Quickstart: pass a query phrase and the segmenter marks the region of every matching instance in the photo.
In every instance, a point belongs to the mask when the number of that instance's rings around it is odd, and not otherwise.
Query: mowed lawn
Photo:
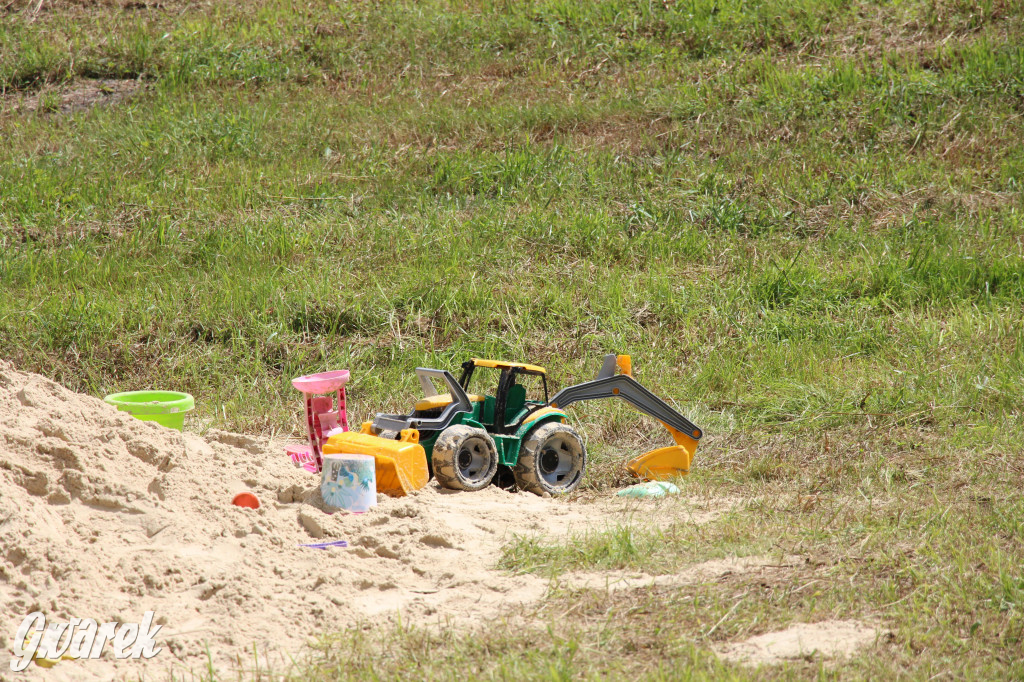
[[[675,1],[410,3],[15,0],[0,10],[0,355],[92,395],[152,386],[192,392],[199,405],[190,424],[278,436],[300,433],[299,401],[290,377],[347,366],[356,418],[408,407],[417,392],[415,366],[454,367],[471,355],[544,364],[555,387],[590,378],[606,352],[631,353],[638,378],[702,427],[706,434],[682,493],[695,499],[740,499],[739,506],[699,529],[681,522],[665,531],[631,526],[553,546],[527,537],[511,543],[501,566],[510,571],[637,569],[658,574],[711,558],[769,553],[806,559],[771,580],[744,578],[638,593],[557,592],[527,620],[481,623],[478,629],[324,632],[331,645],[295,672],[296,678],[572,679],[801,678],[1024,678],[1024,389],[1024,5],[1018,2]],[[836,618],[868,621],[890,633],[837,667],[812,658],[758,671],[719,660],[714,647],[795,624]],[[626,481],[624,457],[669,442],[663,429],[619,404],[573,407],[592,454],[591,472],[576,498],[603,494]]]

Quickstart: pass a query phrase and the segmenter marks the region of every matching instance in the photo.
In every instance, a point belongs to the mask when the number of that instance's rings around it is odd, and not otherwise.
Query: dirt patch
[[[20,93],[9,94],[4,99],[3,108],[13,113],[24,112],[55,113],[68,114],[125,101],[141,89],[144,85],[141,81],[116,79],[92,79],[88,80],[78,80],[58,87],[48,86],[30,94]]]
[[[32,22],[47,14],[74,14],[82,12],[162,10],[176,9],[188,5],[181,0],[38,0],[5,0],[0,5],[0,15],[5,14],[21,13],[25,21]]]
[[[783,630],[759,635],[739,643],[728,644],[718,648],[717,653],[724,659],[753,666],[778,664],[788,661],[820,657],[827,660],[847,658],[860,649],[874,643],[882,633],[873,626],[854,620],[832,620],[811,624],[797,624]]]
[[[559,581],[560,586],[572,589],[589,589],[613,591],[657,587],[678,587],[723,579],[735,575],[743,575],[771,570],[786,570],[802,565],[803,561],[800,557],[786,557],[753,556],[749,557],[716,559],[689,566],[676,573],[656,576],[638,572],[618,571],[596,572],[578,572],[566,574]]]

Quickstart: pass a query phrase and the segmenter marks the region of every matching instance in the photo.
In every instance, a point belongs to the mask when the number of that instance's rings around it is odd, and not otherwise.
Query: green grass
[[[417,392],[414,366],[456,367],[466,356],[499,356],[548,366],[554,388],[592,376],[603,352],[630,352],[640,379],[707,431],[687,492],[774,499],[715,523],[706,534],[680,526],[658,536],[625,529],[561,547],[526,538],[510,546],[506,567],[556,573],[569,568],[675,570],[706,556],[776,550],[827,556],[864,542],[857,564],[829,569],[821,609],[759,592],[714,633],[725,638],[831,612],[865,612],[895,631],[888,655],[867,654],[849,669],[857,677],[1021,676],[1020,544],[1024,266],[1024,55],[1021,5],[1010,2],[658,2],[292,3],[165,3],[148,7],[15,1],[0,21],[0,356],[94,395],[153,386],[193,392],[198,408],[191,424],[274,434],[303,428],[293,375],[348,366],[356,418],[407,407]],[[663,609],[608,597],[615,619],[569,618],[551,634],[494,628],[482,641],[456,633],[397,633],[394,640],[352,637],[350,659],[317,658],[305,674],[327,677],[364,656],[385,656],[381,676],[399,676],[423,664],[439,679],[465,664],[478,676],[500,678],[750,676],[718,663],[700,637],[733,606],[730,586],[701,586],[708,611],[671,596]],[[622,456],[664,442],[664,435],[620,405],[574,407],[594,458],[587,491],[623,483]],[[61,115],[57,93],[95,78],[137,79],[143,87],[127,101]],[[793,513],[795,495],[828,495],[814,513]],[[785,669],[781,676],[829,676],[810,664]]]

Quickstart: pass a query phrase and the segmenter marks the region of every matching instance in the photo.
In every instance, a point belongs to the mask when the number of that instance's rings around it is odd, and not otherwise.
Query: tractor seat
[[[520,410],[524,407],[526,399],[526,389],[523,385],[517,384],[510,387],[506,395],[505,418],[505,424],[510,423],[518,414]]]
[[[450,393],[436,395],[427,397],[417,402],[414,408],[417,411],[427,411],[442,408],[450,404],[453,399]],[[468,395],[470,402],[480,402],[485,400],[484,396],[478,395]]]

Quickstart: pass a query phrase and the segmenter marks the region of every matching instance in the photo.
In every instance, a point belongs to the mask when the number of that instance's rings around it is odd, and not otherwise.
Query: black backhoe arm
[[[574,385],[561,390],[549,402],[550,407],[563,408],[580,401],[614,397],[623,399],[638,410],[659,420],[669,431],[676,445],[657,449],[630,460],[626,465],[631,474],[650,480],[664,480],[687,474],[702,434],[702,430],[632,378],[630,357],[610,354],[605,357],[601,370],[595,380]],[[622,373],[616,375],[616,368]]]
[[[641,412],[649,415],[682,433],[699,440],[702,434],[700,429],[629,375],[622,374],[609,377],[601,378],[564,388],[555,395],[549,403],[552,407],[565,408],[574,403],[589,400],[617,397],[623,399]]]

